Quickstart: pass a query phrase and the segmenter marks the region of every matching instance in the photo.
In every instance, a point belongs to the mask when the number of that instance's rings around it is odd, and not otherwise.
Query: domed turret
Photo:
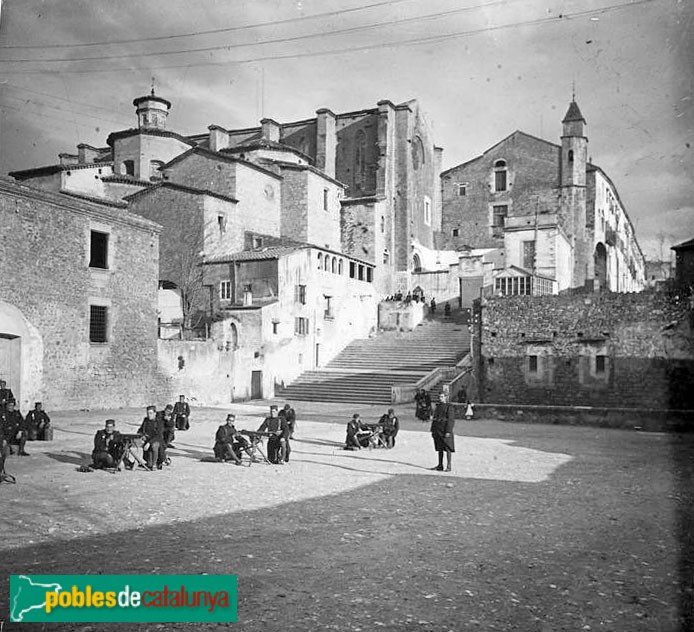
[[[165,99],[155,95],[153,87],[150,94],[134,99],[133,104],[136,108],[136,112],[138,117],[138,125],[140,129],[165,129],[169,110],[171,107],[171,103]]]

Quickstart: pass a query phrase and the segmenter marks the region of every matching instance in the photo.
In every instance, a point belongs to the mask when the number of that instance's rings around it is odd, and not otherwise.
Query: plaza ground
[[[214,432],[227,410],[194,408],[191,431],[178,433],[171,466],[161,471],[77,472],[78,466],[89,461],[93,435],[107,417],[115,417],[122,432],[135,432],[144,414],[141,410],[54,412],[55,441],[28,444],[30,458],[10,457],[7,470],[17,477],[17,485],[0,485],[0,621],[8,618],[8,576],[13,573],[56,574],[85,573],[232,573],[239,577],[239,622],[227,624],[4,624],[4,629],[97,632],[115,630],[274,630],[409,631],[510,630],[552,632],[561,630],[668,631],[693,629],[694,545],[691,529],[694,470],[694,436],[552,425],[531,425],[487,420],[457,421],[453,473],[430,472],[436,461],[428,426],[414,419],[412,406],[397,407],[402,429],[394,450],[342,451],[346,423],[353,411],[374,422],[384,409],[298,402],[298,432],[289,465],[239,467],[200,461],[211,454]],[[238,416],[237,427],[257,428],[268,409],[264,402],[229,406]]]

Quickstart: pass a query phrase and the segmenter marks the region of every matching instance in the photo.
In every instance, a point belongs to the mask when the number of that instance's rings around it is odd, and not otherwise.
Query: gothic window
[[[495,192],[502,192],[507,190],[507,164],[505,160],[497,160],[494,164],[494,188]]]
[[[359,130],[356,135],[355,142],[355,162],[354,181],[356,186],[363,189],[366,185],[367,168],[366,153],[366,135],[364,130]]]
[[[416,136],[412,141],[411,149],[412,155],[413,166],[416,171],[422,163],[424,165],[425,159],[424,144],[419,136]]]

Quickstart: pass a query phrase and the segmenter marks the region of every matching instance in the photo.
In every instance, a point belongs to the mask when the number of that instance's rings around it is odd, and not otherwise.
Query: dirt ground
[[[31,457],[11,457],[6,468],[17,477],[17,485],[0,484],[0,618],[4,630],[51,630],[89,632],[126,630],[361,631],[408,631],[511,630],[553,632],[563,630],[664,631],[693,630],[694,540],[692,536],[694,437],[550,425],[531,425],[486,420],[458,421],[453,473],[430,472],[436,458],[427,427],[414,419],[411,406],[398,409],[402,428],[394,450],[342,451],[346,421],[355,409],[369,422],[384,412],[378,408],[299,403],[297,436],[289,465],[239,467],[200,461],[211,454],[214,433],[226,410],[194,408],[191,431],[178,433],[171,466],[159,472],[132,471],[79,473],[76,467],[89,461],[93,435],[107,417],[115,418],[121,431],[134,433],[144,413],[138,410],[55,413],[55,441],[27,444]],[[18,573],[232,573],[240,581],[237,624],[8,624],[8,575]],[[239,428],[257,428],[265,414],[266,404],[233,406]]]

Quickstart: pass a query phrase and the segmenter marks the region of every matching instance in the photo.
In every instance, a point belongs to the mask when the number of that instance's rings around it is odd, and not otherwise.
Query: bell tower
[[[574,95],[562,122],[563,132],[561,139],[561,168],[560,172],[561,208],[563,223],[570,232],[573,254],[572,287],[579,287],[585,284],[588,267],[586,236],[586,193],[587,139],[584,133],[585,120],[576,102]]]
[[[134,99],[133,104],[136,108],[136,113],[138,117],[138,127],[141,129],[157,129],[162,130],[166,128],[166,123],[171,103],[164,99],[155,95],[153,86],[150,94]]]

